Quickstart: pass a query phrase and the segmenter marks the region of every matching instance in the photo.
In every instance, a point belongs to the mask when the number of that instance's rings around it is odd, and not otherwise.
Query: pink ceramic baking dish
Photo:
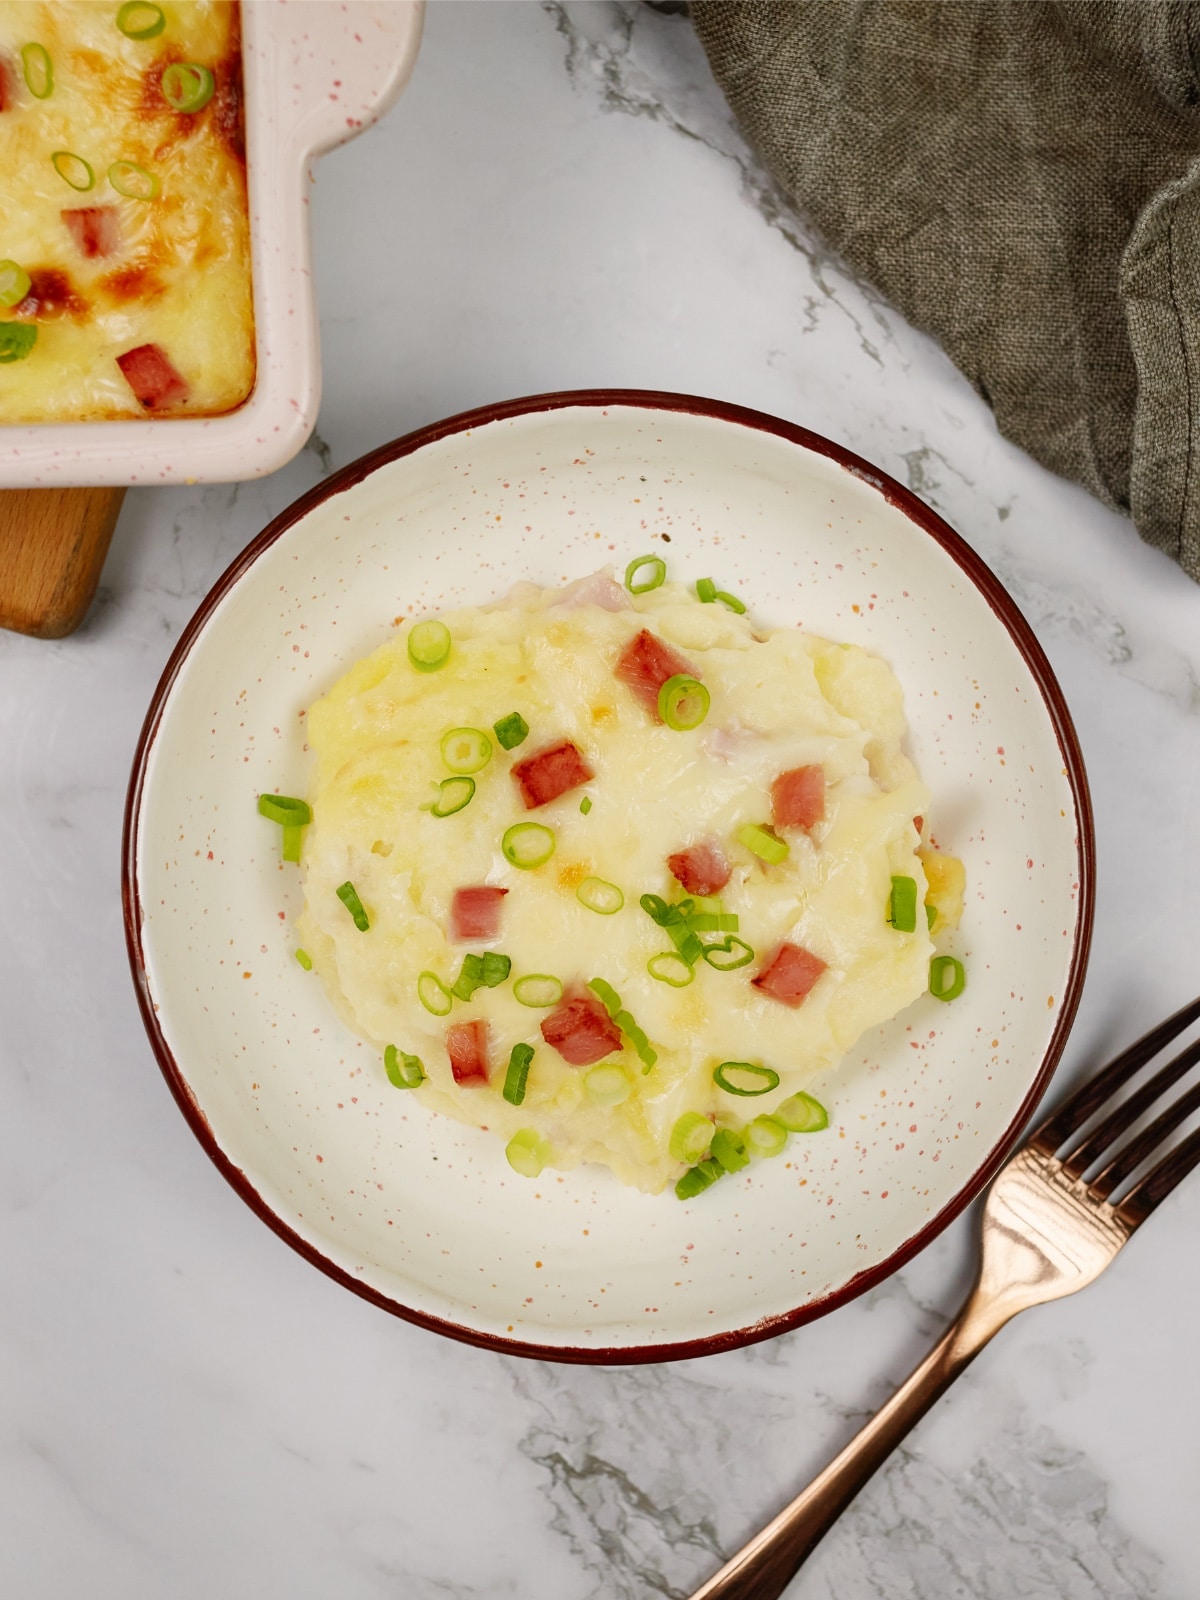
[[[424,0],[320,0],[242,0],[245,120],[257,353],[257,384],[248,402],[227,415],[208,418],[116,421],[0,427],[0,489],[239,480],[269,474],[301,449],[315,425],[320,393],[320,358],[308,222],[308,185],[313,158],[363,132],[393,104],[412,71],[420,41]]]

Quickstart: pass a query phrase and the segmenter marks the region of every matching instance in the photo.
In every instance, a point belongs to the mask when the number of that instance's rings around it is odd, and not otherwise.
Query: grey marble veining
[[[607,384],[689,390],[768,410],[832,436],[914,489],[978,550],[1022,608],[1062,683],[1090,772],[1097,817],[1100,908],[1089,981],[1061,1074],[1076,1077],[1194,991],[1200,876],[1191,798],[1200,775],[1200,590],[1136,540],[1126,520],[1048,475],[1001,439],[984,404],[934,345],[849,274],[784,204],[737,130],[681,10],[617,0],[433,2],[413,83],[379,127],[318,163],[311,205],[326,384],[317,433],[292,464],[263,482],[135,491],[128,496],[94,609],[78,634],[52,644],[0,633],[0,864],[5,892],[0,980],[0,1593],[28,1600],[328,1600],[681,1600],[836,1452],[936,1340],[967,1286],[974,1221],[964,1216],[894,1277],[831,1316],[748,1349],[668,1367],[588,1368],[519,1361],[447,1342],[390,1318],[320,1277],[256,1221],[206,1162],[160,1079],[139,1024],[122,945],[118,855],[127,775],[152,688],[197,604],[252,537],[301,492],[382,441],[469,406],[538,390]],[[1200,1323],[1200,1177],[1175,1195],[1096,1286],[1006,1328],[846,1513],[791,1588],[798,1600],[1192,1600],[1200,1557],[1194,1330]]]

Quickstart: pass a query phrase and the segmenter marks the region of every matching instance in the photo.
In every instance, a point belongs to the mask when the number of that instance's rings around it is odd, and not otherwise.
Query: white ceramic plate
[[[130,954],[146,1026],[169,1086],[214,1162],[264,1220],[315,1264],[374,1302],[432,1329],[511,1352],[606,1362],[686,1357],[762,1338],[827,1311],[894,1270],[951,1219],[994,1173],[1047,1084],[1078,1002],[1091,926],[1092,834],[1085,779],[1070,720],[1047,662],[1011,601],[966,544],[910,493],[835,445],[771,417],[682,396],[608,392],[535,397],[453,419],[375,452],[306,495],[262,533],[213,588],[176,649],[149,711],[129,789],[123,887]],[[501,1140],[432,1115],[388,1084],[373,1051],[347,1032],[293,956],[299,880],[255,810],[259,790],[306,791],[303,711],[353,661],[387,637],[398,615],[496,599],[518,578],[554,584],[653,550],[682,578],[710,577],[741,594],[764,624],[799,626],[871,647],[892,662],[905,688],[913,754],[933,793],[932,826],[941,845],[965,858],[969,890],[956,948],[969,973],[966,993],[948,1006],[926,997],[859,1045],[816,1090],[831,1108],[831,1128],[686,1204],[633,1191],[591,1168],[526,1181],[508,1169]]]

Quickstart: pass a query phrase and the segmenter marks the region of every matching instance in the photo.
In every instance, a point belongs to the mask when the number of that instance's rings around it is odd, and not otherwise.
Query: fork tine
[[[1133,1228],[1139,1226],[1179,1183],[1200,1161],[1200,1128],[1192,1133],[1141,1180],[1135,1186],[1115,1209],[1115,1214]]]
[[[1079,1177],[1157,1100],[1200,1059],[1200,1040],[1196,1040],[1161,1068],[1144,1084],[1124,1099],[1087,1136],[1079,1145],[1066,1151],[1062,1163],[1064,1174],[1072,1180]],[[1154,1148],[1155,1140],[1145,1150],[1146,1155]]]
[[[1096,1199],[1105,1200],[1162,1144],[1166,1137],[1200,1106],[1200,1081],[1182,1095],[1139,1134],[1120,1150],[1092,1180],[1088,1186],[1088,1192]]]
[[[1053,1155],[1105,1102],[1116,1088],[1144,1065],[1167,1044],[1200,1016],[1200,996],[1183,1007],[1122,1052],[1104,1069],[1086,1083],[1036,1130],[1031,1139],[1047,1154]]]

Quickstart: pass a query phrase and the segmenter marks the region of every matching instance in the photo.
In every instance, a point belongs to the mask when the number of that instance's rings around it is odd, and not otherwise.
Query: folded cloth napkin
[[[1049,467],[1131,514],[1139,533],[1200,581],[1200,0],[692,0],[690,14],[716,77],[749,139],[783,190],[854,270],[876,286],[909,320],[934,336],[994,410],[1000,431]]]

